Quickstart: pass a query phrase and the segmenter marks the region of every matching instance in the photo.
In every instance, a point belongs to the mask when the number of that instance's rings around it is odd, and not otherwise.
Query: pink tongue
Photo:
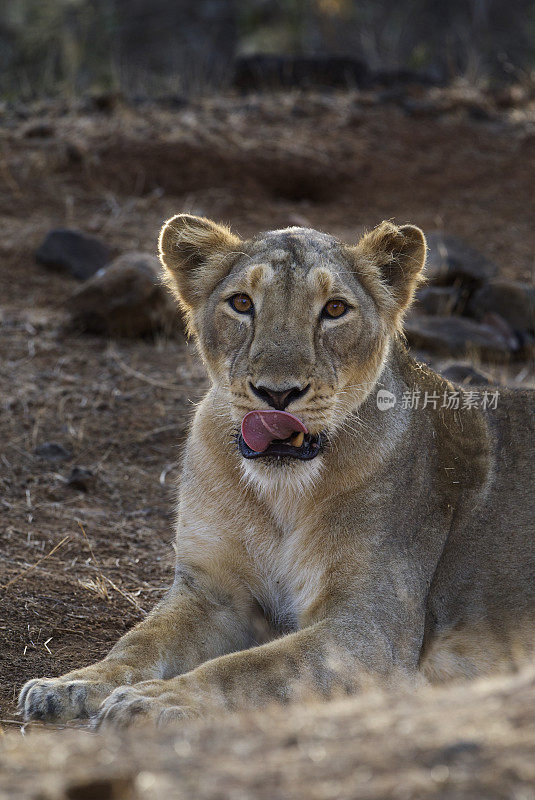
[[[308,432],[304,424],[295,416],[287,412],[275,410],[255,410],[246,414],[242,421],[241,432],[245,443],[256,452],[263,452],[274,439],[285,439],[295,432]]]

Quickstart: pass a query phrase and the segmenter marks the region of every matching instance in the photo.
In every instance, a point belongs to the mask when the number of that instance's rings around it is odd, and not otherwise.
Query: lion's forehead
[[[298,288],[301,294],[306,287],[310,292],[324,294],[335,284],[350,287],[354,284],[342,246],[334,237],[310,229],[292,228],[283,230],[269,232],[248,242],[242,256],[235,264],[233,273],[242,275],[248,280],[251,289],[266,288],[288,292]]]
[[[250,262],[258,263],[263,262],[267,263],[275,269],[294,268],[307,271],[319,265],[326,267],[342,267],[344,262],[342,246],[335,237],[308,228],[290,228],[281,230],[270,231],[250,241],[248,249],[248,255]]]

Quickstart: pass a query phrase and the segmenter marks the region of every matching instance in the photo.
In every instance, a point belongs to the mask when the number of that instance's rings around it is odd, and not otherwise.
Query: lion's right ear
[[[398,226],[388,221],[384,221],[372,231],[365,234],[353,249],[358,275],[366,284],[372,295],[396,328],[400,329],[404,313],[412,302],[417,287],[423,280],[422,276],[426,255],[426,241],[423,232],[415,225],[406,225]]]
[[[240,248],[241,240],[227,228],[208,219],[186,214],[179,214],[166,221],[162,228],[159,239],[159,253],[165,274],[165,281],[177,298],[183,310],[189,315],[205,300],[216,285],[229,271],[231,258]]]

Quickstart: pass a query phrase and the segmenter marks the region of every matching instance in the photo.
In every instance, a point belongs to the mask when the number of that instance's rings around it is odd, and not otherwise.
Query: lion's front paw
[[[105,699],[100,708],[95,723],[95,727],[107,726],[126,727],[140,721],[150,720],[159,725],[192,716],[191,709],[184,708],[179,697],[170,691],[166,681],[153,680],[139,683],[133,686],[125,686],[117,688]]]
[[[149,718],[157,721],[159,714],[165,707],[156,697],[150,697],[142,691],[142,683],[138,686],[125,686],[115,689],[104,701],[99,709],[95,723],[96,728],[103,725],[113,725],[119,727],[126,727],[141,719]]]
[[[109,688],[96,683],[78,679],[58,678],[43,678],[29,680],[21,690],[18,702],[18,707],[25,721],[36,720],[51,722],[63,722],[78,718],[87,718],[96,712],[103,697],[109,692]]]
[[[64,721],[78,717],[89,716],[86,709],[87,693],[87,687],[83,681],[72,681],[66,682],[59,679],[44,678],[30,680],[24,686],[19,694],[18,706],[25,720]]]

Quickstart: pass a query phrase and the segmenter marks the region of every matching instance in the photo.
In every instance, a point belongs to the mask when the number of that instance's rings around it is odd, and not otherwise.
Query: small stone
[[[440,355],[459,357],[479,357],[501,362],[510,360],[520,348],[520,343],[515,339],[515,347],[511,346],[510,338],[505,336],[502,331],[493,325],[480,323],[461,317],[450,316],[444,317],[413,314],[407,320],[404,327],[405,333],[411,346],[427,350]]]
[[[497,265],[463,240],[440,231],[436,231],[427,234],[428,252],[426,266],[426,274],[429,284],[444,286],[455,284],[460,285],[478,286],[494,277],[497,272]]]
[[[90,109],[110,114],[118,109],[125,99],[120,91],[94,91],[89,98]]]
[[[535,287],[529,284],[505,279],[496,279],[476,290],[471,297],[467,307],[467,313],[476,319],[481,321],[487,314],[497,314],[509,324],[513,330],[531,333],[535,333]]]
[[[179,330],[178,314],[175,302],[160,281],[160,265],[157,257],[151,253],[131,252],[120,256],[76,290],[67,303],[74,325],[82,330],[99,334],[117,336],[142,336],[161,331],[169,333]]]
[[[53,136],[55,132],[55,130],[53,126],[45,122],[39,122],[33,123],[33,122],[26,126],[23,132],[23,136],[26,138],[49,138]]]
[[[111,260],[111,254],[109,248],[97,238],[76,230],[66,229],[57,229],[49,232],[35,255],[36,261],[49,269],[67,273],[79,280],[86,280],[95,274]]]
[[[68,460],[72,458],[72,453],[60,444],[55,442],[46,442],[35,449],[35,454],[39,457],[47,460],[56,462]]]
[[[67,478],[67,485],[80,491],[87,492],[94,485],[95,479],[94,473],[90,470],[79,467],[73,467]]]

